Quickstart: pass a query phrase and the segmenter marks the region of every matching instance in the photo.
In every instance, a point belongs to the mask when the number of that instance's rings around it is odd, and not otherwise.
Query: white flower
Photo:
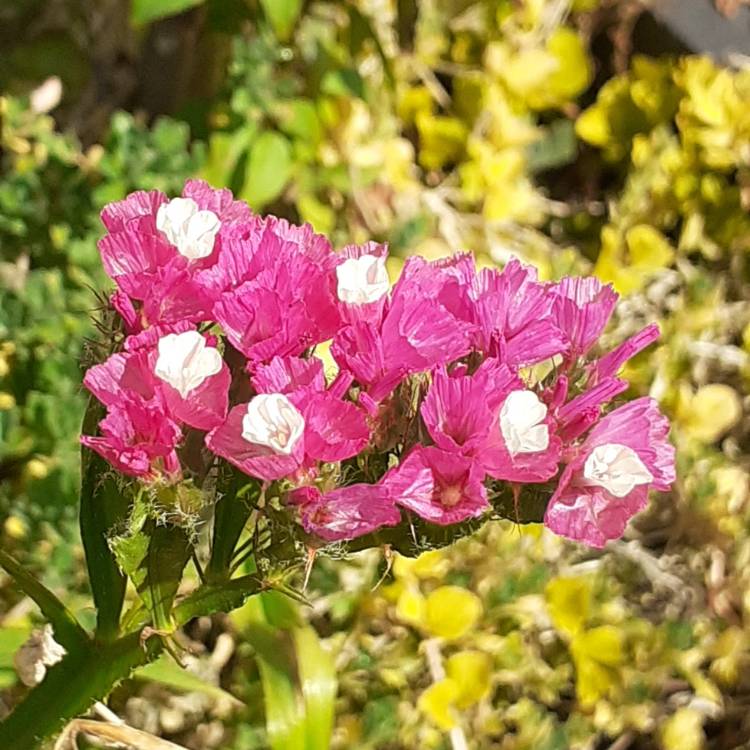
[[[517,390],[510,393],[506,399],[499,416],[500,428],[508,450],[512,454],[541,452],[547,449],[549,445],[549,433],[548,426],[542,423],[547,415],[547,406],[540,401],[536,394],[528,390]]]
[[[198,387],[208,378],[218,373],[222,366],[222,357],[216,348],[206,346],[206,339],[198,331],[188,331],[180,334],[169,334],[161,338],[158,343],[158,356],[154,371],[156,376],[176,389],[184,399],[190,391]]]
[[[638,485],[649,484],[653,479],[652,475],[643,463],[635,451],[624,445],[612,443],[597,446],[589,455],[584,465],[584,477],[592,484],[600,486],[616,497],[625,497]]]
[[[215,238],[220,228],[221,223],[217,215],[209,210],[200,210],[194,200],[187,198],[175,198],[160,206],[157,213],[156,222],[157,229],[163,233],[171,244],[175,245],[180,254],[191,260],[195,260],[209,256],[213,250]]]
[[[277,454],[290,455],[303,435],[305,424],[303,416],[285,395],[277,393],[256,395],[247,405],[247,411],[242,421],[242,437],[250,443],[267,447]]]
[[[386,294],[390,287],[387,271],[385,265],[385,258],[367,254],[357,258],[350,258],[346,260],[336,268],[338,297],[343,302],[350,304],[363,304],[375,302]]]

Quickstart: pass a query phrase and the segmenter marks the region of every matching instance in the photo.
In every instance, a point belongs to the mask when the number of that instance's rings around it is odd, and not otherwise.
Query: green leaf
[[[204,0],[132,0],[131,13],[131,22],[135,25],[141,25],[149,23],[165,17],[175,15],[196,6],[203,4]]]
[[[530,145],[527,150],[527,161],[529,172],[534,173],[561,167],[575,160],[578,150],[574,124],[568,119],[558,119],[545,129],[543,137]]]
[[[234,469],[227,482],[227,487],[216,490],[222,494],[215,506],[211,554],[206,573],[211,581],[228,576],[234,552],[251,512],[260,494],[261,486],[260,482],[252,480],[240,472]]]
[[[118,489],[115,479],[103,458],[82,446],[81,460],[82,472],[80,514],[79,518],[82,541],[85,553],[89,580],[97,613],[97,636],[105,640],[112,640],[117,636],[126,587],[126,578],[120,569],[108,544],[110,530],[125,519],[129,503],[128,498]],[[95,434],[97,424],[103,416],[103,408],[92,396],[83,423],[83,434]]]
[[[352,68],[329,70],[323,77],[320,86],[322,92],[331,96],[335,96],[364,98],[364,81],[356,70]]]
[[[259,0],[265,15],[272,27],[278,39],[283,42],[287,41],[291,35],[302,8],[303,0]]]
[[[255,650],[263,688],[268,740],[272,750],[306,750],[306,724],[303,704],[297,689],[297,676],[293,661],[291,641],[287,632],[278,630],[265,623],[262,605],[259,600],[253,600],[248,604],[255,614],[254,621],[246,629],[243,634]]]
[[[248,604],[244,611],[249,620],[243,629],[243,634],[256,651],[264,693],[268,737],[273,750],[288,748],[292,750],[326,750],[330,747],[337,682],[332,657],[322,646],[315,631],[309,626],[301,624],[302,620],[294,603],[276,591],[265,593]]]
[[[52,626],[54,630],[55,639],[70,652],[76,652],[82,650],[89,641],[88,635],[72,614],[54,594],[29,573],[13,558],[0,549],[0,564],[13,579],[22,591],[38,605],[42,613]]]
[[[233,175],[242,156],[249,148],[256,134],[257,126],[249,121],[245,126],[231,133],[221,131],[212,133],[209,139],[208,153],[206,161],[201,171],[200,176],[214,187],[230,187]]]
[[[178,625],[184,624],[195,617],[211,615],[217,612],[229,612],[242,606],[248,598],[263,591],[267,584],[254,575],[247,575],[222,584],[202,586],[182,601],[175,607],[174,616]]]
[[[292,152],[290,143],[286,138],[277,132],[267,131],[260,135],[251,147],[244,186],[240,197],[248,202],[252,208],[259,210],[278,196],[282,191],[291,175],[292,163]]]
[[[143,502],[137,502],[130,518],[128,531],[123,535],[113,538],[110,543],[118,563],[131,580],[152,617],[154,626],[157,630],[169,632],[175,628],[172,616],[172,603],[177,592],[184,568],[190,556],[191,546],[185,530],[175,526],[159,525],[148,517],[148,512]]]
[[[215,699],[229,700],[237,706],[243,706],[242,702],[228,692],[179,666],[170,656],[162,655],[159,659],[138,669],[133,675],[134,678],[156,682],[182,692],[199,692]]]
[[[364,41],[369,40],[373,43],[382,63],[388,83],[393,87],[395,79],[394,73],[390,58],[386,54],[377,32],[370,18],[362,13],[354,4],[350,4],[347,9],[349,14],[350,44],[350,50],[353,56],[359,55]]]
[[[293,630],[298,669],[305,705],[307,745],[307,750],[324,750],[330,747],[334,718],[334,704],[337,692],[337,683],[333,658],[329,652],[323,647],[313,627],[306,626]]]

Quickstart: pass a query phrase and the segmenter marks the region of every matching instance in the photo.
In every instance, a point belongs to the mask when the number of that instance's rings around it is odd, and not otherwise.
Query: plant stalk
[[[16,750],[38,750],[42,743],[60,731],[68,722],[87,711],[93,703],[105,697],[117,683],[128,677],[134,669],[154,659],[162,650],[161,640],[154,638],[142,643],[141,634],[136,632],[109,643],[91,642],[90,648],[70,654],[49,670],[43,682],[29,692],[26,697],[0,725],[0,747]]]

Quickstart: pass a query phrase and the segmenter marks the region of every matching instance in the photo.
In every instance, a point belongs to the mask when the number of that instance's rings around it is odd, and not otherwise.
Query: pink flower
[[[129,350],[111,355],[104,363],[90,367],[84,378],[84,384],[104,405],[111,407],[128,400],[137,400],[148,403],[171,419],[199,429],[210,429],[222,423],[227,414],[230,373],[216,348],[201,334],[191,329],[182,332],[156,327],[128,340]]]
[[[475,347],[487,354],[498,357],[510,366],[515,367],[531,365],[565,352],[569,346],[566,337],[557,324],[553,311],[554,298],[545,285],[538,282],[535,269],[522,265],[517,259],[511,259],[501,272],[491,269],[483,269],[478,275],[474,294],[477,329]]]
[[[181,320],[201,321],[209,319],[213,300],[209,290],[198,279],[199,271],[215,263],[221,234],[236,222],[250,220],[251,212],[245,204],[233,200],[230,191],[214,190],[201,181],[187,181],[182,197],[170,200],[158,191],[133,193],[124,200],[107,205],[102,213],[102,221],[110,232],[98,243],[105,269],[121,290],[131,298],[142,302],[140,316],[144,325]],[[130,313],[121,303],[118,308]]]
[[[326,387],[325,376],[322,361],[316,357],[305,359],[297,357],[280,357],[276,356],[269,363],[258,365],[251,378],[253,385],[258,392],[270,393],[274,392],[285,393],[293,392],[302,388],[308,388],[318,392],[324,391]]]
[[[607,324],[615,307],[618,297],[611,285],[602,285],[600,281],[593,277],[566,277],[556,284],[552,285],[551,290],[554,295],[553,304],[553,315],[557,326],[563,333],[569,344],[568,356],[572,361],[586,354],[597,341]]]
[[[175,449],[182,436],[179,426],[164,415],[158,405],[136,400],[124,400],[110,406],[107,415],[99,424],[101,436],[81,436],[81,443],[99,454],[123,474],[151,480],[162,474],[172,477],[179,475],[180,467]]]
[[[384,307],[387,303],[390,285],[386,264],[388,252],[387,246],[373,242],[368,242],[361,245],[347,245],[338,254],[336,270],[336,293],[340,313],[343,321],[350,323],[367,320],[377,321],[381,318]]]
[[[650,324],[624,342],[607,354],[590,364],[587,368],[590,384],[593,385],[608,377],[615,375],[628,360],[635,356],[659,338],[660,332],[658,324]]]
[[[421,407],[421,413],[430,434],[438,447],[474,458],[493,478],[517,482],[538,482],[547,480],[556,473],[561,450],[561,441],[554,433],[554,419],[545,403],[502,363],[488,358],[472,376],[463,374],[449,375],[444,369],[435,373],[432,385]]]
[[[171,333],[159,339],[157,353],[150,356],[150,364],[162,391],[167,409],[172,417],[197,429],[209,430],[221,424],[226,417],[228,408],[228,395],[231,379],[230,371],[218,351],[207,338],[196,331],[188,331],[181,333]]]
[[[207,446],[249,475],[270,481],[292,475],[301,468],[312,468],[319,462],[336,462],[357,454],[368,444],[370,435],[364,413],[353,404],[340,398],[343,394],[324,387],[321,364],[311,364],[296,358],[276,358],[267,365],[259,368],[252,379],[258,393],[249,403],[240,405],[231,410],[227,421],[207,435]]]
[[[601,412],[601,406],[610,401],[629,387],[626,381],[608,377],[595,386],[580,394],[569,402],[554,410],[555,417],[558,424],[557,434],[564,442],[568,443],[578,438],[599,420]],[[567,392],[567,379],[562,376],[559,380],[564,381]]]
[[[483,482],[484,472],[478,463],[458,453],[446,451],[436,447],[416,446],[398,466],[385,476],[396,503],[412,511],[425,520],[441,525],[457,523],[484,514],[490,507]]]
[[[353,539],[374,531],[383,526],[394,526],[400,522],[400,514],[394,503],[392,495],[386,484],[382,482],[375,484],[355,484],[323,493],[318,488],[307,486],[295,490],[288,495],[288,503],[299,506],[300,520],[305,531],[329,542]]]
[[[389,303],[384,306],[380,321],[364,317],[339,331],[330,350],[340,366],[352,373],[357,382],[366,388],[368,395],[376,402],[384,398],[408,375],[429,370],[452,361],[468,353],[470,349],[471,324],[459,319],[446,308],[436,291],[422,279],[421,259],[413,258],[407,261],[402,277],[394,288]],[[411,269],[412,265],[418,268],[419,273]]]
[[[600,548],[608,541],[621,536],[629,519],[646,506],[649,488],[668,490],[675,479],[674,449],[668,441],[669,422],[659,411],[656,402],[649,398],[641,398],[620,407],[603,418],[591,431],[583,443],[573,450],[545,513],[545,525],[558,534]]]
[[[217,267],[201,278],[206,283],[224,289],[213,308],[215,318],[222,326],[230,342],[254,363],[267,361],[276,356],[300,355],[309,348],[332,337],[341,323],[335,297],[335,273],[336,257],[325,239],[313,233],[309,226],[295,227],[282,220],[269,217],[265,219],[255,219],[247,228],[243,237],[228,243]]]

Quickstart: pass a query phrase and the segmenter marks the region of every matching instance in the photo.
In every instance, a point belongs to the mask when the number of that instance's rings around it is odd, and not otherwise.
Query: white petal
[[[221,223],[217,215],[208,210],[200,210],[194,200],[187,198],[175,198],[160,206],[157,213],[156,222],[157,229],[163,233],[171,244],[175,245],[179,253],[191,260],[207,257],[212,252],[216,235],[219,230]]]
[[[242,436],[247,442],[267,447],[277,454],[291,455],[303,434],[305,426],[304,417],[284,394],[258,394],[247,404],[247,411],[242,421]]]
[[[610,443],[595,447],[587,458],[583,470],[584,476],[590,484],[600,486],[616,497],[626,497],[636,486],[648,484],[653,480],[653,476],[633,449],[623,445],[614,443]]]
[[[390,286],[384,258],[372,255],[364,255],[358,258],[350,258],[346,260],[336,268],[337,280],[337,293],[340,300],[348,304],[363,304],[375,302],[387,293]]]
[[[213,250],[215,239],[221,225],[218,216],[209,210],[200,210],[188,220],[182,247],[177,246],[181,253],[191,259],[207,257]]]
[[[155,375],[176,389],[184,399],[190,391],[198,387],[208,378],[218,373],[222,366],[222,359],[218,350],[212,347],[207,347],[205,338],[198,331],[189,331],[179,334],[168,334],[160,339],[158,345],[158,356],[154,371]]]
[[[499,419],[501,432],[506,443],[508,450],[511,454],[540,452],[546,450],[549,445],[549,432],[547,424],[542,424],[547,415],[547,406],[539,400],[536,394],[528,390],[518,390],[510,393],[507,397],[501,410]]]

